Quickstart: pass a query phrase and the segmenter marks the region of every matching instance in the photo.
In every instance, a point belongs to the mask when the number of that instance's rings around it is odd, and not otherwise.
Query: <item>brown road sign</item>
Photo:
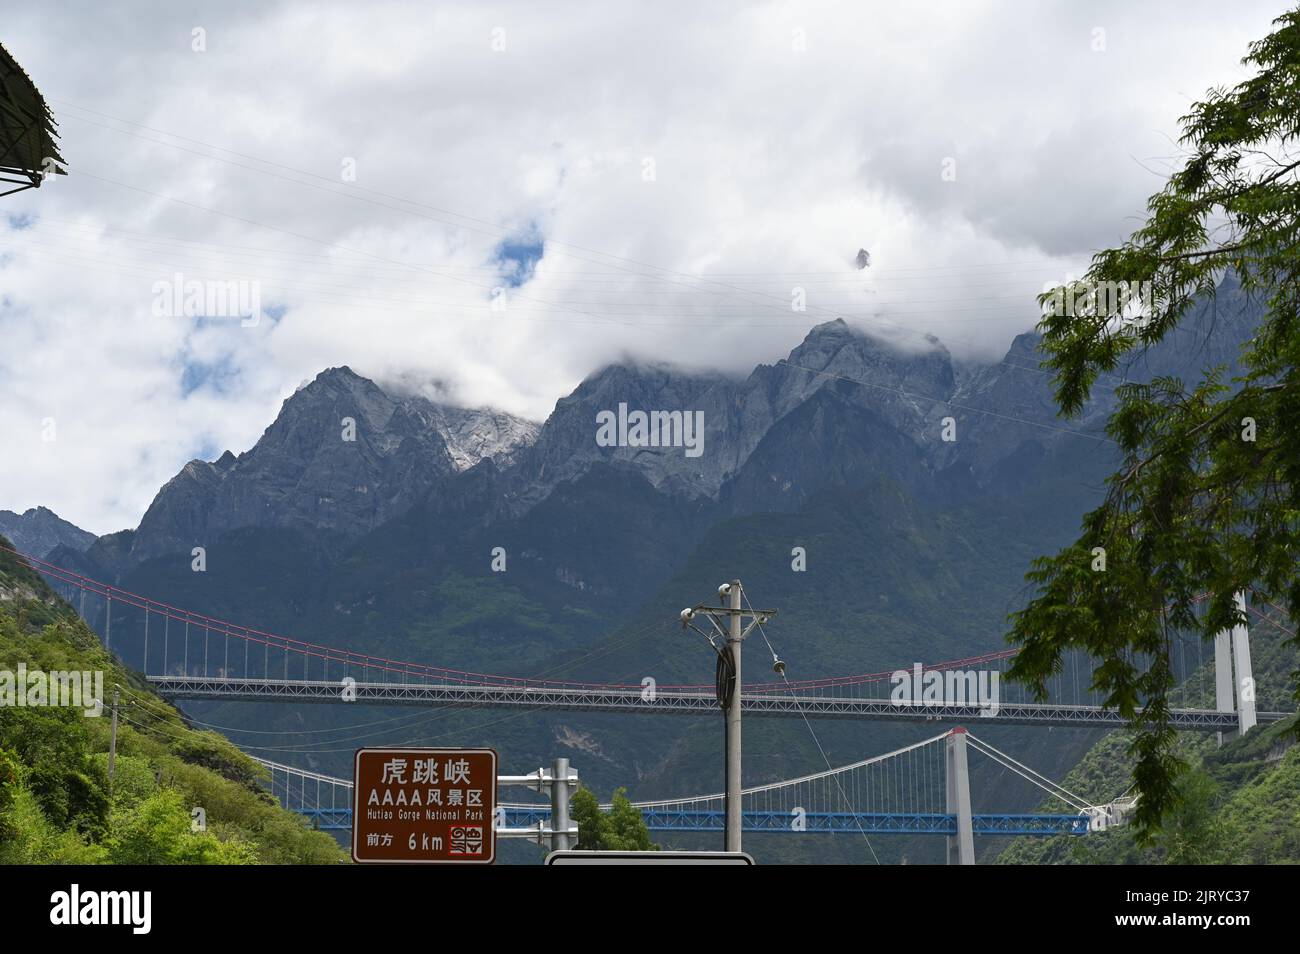
[[[352,833],[352,857],[355,862],[409,864],[434,863],[493,863],[495,856],[494,816],[496,799],[497,755],[492,749],[375,748],[358,750],[355,755]]]

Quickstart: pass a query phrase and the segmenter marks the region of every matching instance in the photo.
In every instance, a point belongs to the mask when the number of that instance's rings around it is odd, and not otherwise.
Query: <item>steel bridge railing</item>
[[[391,705],[489,707],[632,712],[644,714],[715,714],[718,705],[711,691],[662,690],[648,696],[638,688],[550,688],[418,683],[348,682],[349,702]],[[1115,710],[1096,706],[1043,703],[1003,703],[994,707],[947,704],[901,704],[892,700],[762,692],[742,694],[744,712],[751,716],[788,716],[905,721],[964,721],[987,723],[1114,728],[1129,722]],[[168,675],[146,677],[162,695],[175,699],[213,699],[310,703],[345,703],[344,688],[338,681]],[[1238,727],[1238,713],[1195,709],[1172,709],[1170,723],[1177,729],[1230,732]],[[1258,722],[1274,722],[1291,717],[1288,713],[1260,712]]]
[[[742,814],[743,831],[796,834],[836,833],[956,835],[957,822],[955,814],[910,812],[805,812],[801,814],[802,826],[796,828],[788,811],[747,811]],[[1044,837],[1059,835],[1081,836],[1090,833],[1088,816],[1065,814],[972,814],[975,835]],[[648,830],[718,832],[724,830],[725,810],[661,810],[641,809]],[[546,807],[503,806],[498,815],[498,826],[508,828],[526,828],[550,821],[550,810]],[[351,828],[352,812],[351,808],[299,808],[294,810],[310,820],[321,830],[347,831]]]

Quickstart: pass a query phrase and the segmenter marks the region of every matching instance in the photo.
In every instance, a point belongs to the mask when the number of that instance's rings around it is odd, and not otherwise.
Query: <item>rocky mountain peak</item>
[[[192,460],[162,488],[143,518],[130,546],[131,562],[189,549],[240,527],[295,527],[356,537],[417,504],[444,478],[492,456],[507,460],[513,452],[536,439],[537,426],[502,412],[446,407],[419,397],[396,397],[345,365],[326,369],[285,399],[276,417],[253,447],[237,455],[228,450],[215,461]]]
[[[444,440],[454,468],[458,471],[464,471],[487,459],[493,459],[500,465],[509,465],[518,450],[534,443],[540,430],[540,424],[490,409],[468,409],[439,404],[414,398],[408,405],[409,409],[423,420],[426,426],[436,430]]]
[[[6,510],[0,510],[0,534],[8,538],[16,549],[41,559],[57,548],[63,546],[82,552],[95,542],[96,536],[63,519],[45,506],[37,506],[19,514]]]
[[[870,410],[920,444],[931,417],[937,423],[933,399],[948,399],[956,386],[952,362],[947,350],[936,339],[910,350],[861,332],[839,318],[814,326],[784,361],[758,367],[742,381],[712,372],[694,372],[662,364],[624,363],[607,366],[588,377],[573,393],[559,401],[532,448],[520,458],[522,467],[516,478],[518,499],[526,505],[545,496],[557,483],[574,478],[598,462],[636,469],[657,488],[691,496],[716,497],[725,481],[735,475],[774,424],[826,387],[846,392],[848,400]],[[701,453],[687,455],[680,444],[651,439],[649,444],[638,442],[630,429],[621,428],[624,415],[636,412],[698,415],[703,435]],[[598,434],[598,415],[618,415],[621,441],[603,445]]]
[[[629,360],[602,367],[561,400],[542,426],[494,410],[451,407],[394,385],[387,389],[345,366],[326,369],[291,395],[254,447],[237,455],[227,450],[215,462],[191,461],[161,490],[128,544],[133,560],[189,548],[240,527],[296,527],[356,538],[434,495],[459,493],[453,478],[491,459],[491,499],[517,516],[528,511],[558,488],[596,470],[626,470],[667,496],[721,501],[730,481],[732,504],[802,500],[822,486],[818,473],[828,468],[841,475],[889,469],[964,474],[978,486],[1005,485],[1008,472],[1022,472],[1063,441],[1087,440],[1086,448],[1106,450],[1097,440],[1120,375],[1102,381],[1085,413],[1072,422],[1059,421],[1035,332],[1018,335],[1000,362],[956,366],[942,342],[932,336],[901,337],[860,329],[839,318],[816,325],[781,361],[760,365],[746,378]],[[1203,366],[1206,359],[1229,361],[1257,315],[1226,287],[1213,311],[1210,302],[1167,342],[1124,370],[1129,377]],[[741,474],[762,444],[757,478]]]

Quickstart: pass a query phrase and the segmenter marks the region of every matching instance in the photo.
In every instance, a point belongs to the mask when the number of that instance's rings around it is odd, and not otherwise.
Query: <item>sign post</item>
[[[352,859],[359,863],[422,864],[491,864],[495,858],[494,812],[496,807],[497,755],[492,749],[374,748],[355,752],[352,839]]]

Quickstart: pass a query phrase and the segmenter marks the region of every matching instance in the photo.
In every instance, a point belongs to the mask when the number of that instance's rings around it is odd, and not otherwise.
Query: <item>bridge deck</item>
[[[839,833],[956,835],[956,816],[952,814],[917,812],[807,812],[802,815],[803,827],[795,827],[791,813],[782,811],[744,811],[742,817],[743,831],[751,832],[794,833]],[[973,832],[977,835],[1024,836],[1083,835],[1089,834],[1089,818],[1075,814],[972,814]],[[725,810],[641,808],[641,813],[650,831],[701,831],[720,832],[724,830]],[[503,828],[516,829],[532,827],[550,821],[550,810],[545,807],[503,806],[497,823]],[[348,808],[301,808],[296,811],[314,821],[321,830],[350,830],[352,811]]]
[[[360,704],[485,708],[493,707],[632,712],[643,714],[704,714],[718,711],[712,692],[663,690],[648,696],[638,687],[569,688],[449,684],[357,682],[348,687]],[[900,704],[888,699],[802,694],[743,693],[743,709],[749,716],[787,716],[904,721],[967,721],[985,723],[1115,728],[1128,723],[1118,712],[1095,706],[1042,703],[1003,703],[990,710],[976,705]],[[163,695],[175,699],[209,699],[311,703],[346,703],[340,681],[287,680],[196,676],[147,676],[148,681]],[[1177,708],[1171,712],[1171,725],[1181,730],[1226,731],[1238,728],[1237,713]],[[1259,712],[1259,723],[1288,719],[1289,713]]]

